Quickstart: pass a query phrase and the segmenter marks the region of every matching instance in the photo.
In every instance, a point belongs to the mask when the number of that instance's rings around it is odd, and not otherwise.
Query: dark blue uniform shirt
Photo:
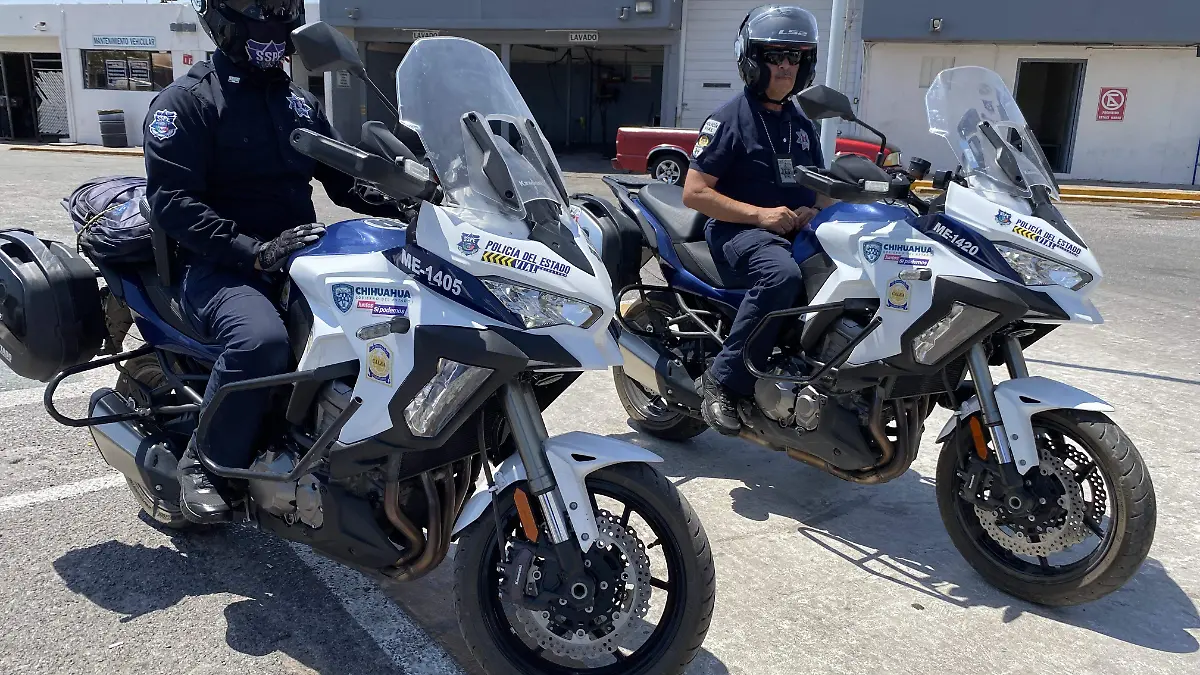
[[[395,207],[374,205],[358,196],[353,178],[300,154],[289,145],[291,131],[303,127],[331,137],[337,137],[315,97],[295,85],[281,68],[265,70],[237,65],[218,50],[211,62],[202,62],[157,95],[149,107],[143,130],[148,194],[156,222],[183,247],[188,260],[246,271],[252,270],[257,244],[273,239],[287,229],[316,221],[311,184],[313,177],[321,181],[331,199],[340,206],[371,215],[396,216]]]
[[[776,156],[791,156],[794,166],[824,166],[819,137],[813,123],[790,101],[779,111],[768,110],[747,90],[715,111],[705,122],[692,155],[691,168],[718,178],[714,190],[732,199],[763,208],[785,206],[792,209],[815,206],[816,195],[812,190],[798,185],[781,185],[777,175]],[[757,226],[722,222],[710,219],[707,226],[710,241],[727,239],[740,230]]]

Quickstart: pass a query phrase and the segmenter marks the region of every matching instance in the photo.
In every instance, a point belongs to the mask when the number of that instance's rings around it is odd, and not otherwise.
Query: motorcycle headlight
[[[1088,273],[1065,264],[1051,260],[1022,249],[997,243],[996,247],[1011,268],[1021,276],[1023,283],[1027,286],[1037,286],[1058,285],[1073,290],[1078,290],[1092,281],[1093,277]]]
[[[915,360],[920,364],[929,365],[937,363],[947,354],[988,325],[999,315],[988,310],[956,302],[945,316],[913,339],[912,346]]]
[[[434,377],[416,394],[404,411],[406,421],[413,435],[426,438],[436,436],[453,416],[459,412],[470,396],[478,390],[492,373],[492,369],[464,364],[440,357]]]
[[[527,329],[539,328],[565,324],[587,329],[603,315],[603,310],[586,302],[541,289],[525,285],[501,278],[482,278],[481,280],[493,295],[498,298],[505,307],[521,318]]]

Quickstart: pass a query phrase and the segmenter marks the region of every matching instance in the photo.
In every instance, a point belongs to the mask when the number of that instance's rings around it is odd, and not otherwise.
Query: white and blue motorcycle
[[[294,373],[225,385],[202,412],[199,397],[219,348],[203,341],[179,311],[168,242],[155,231],[154,265],[99,267],[108,287],[101,292],[88,264],[67,247],[23,232],[1,232],[4,299],[0,355],[17,373],[49,381],[46,407],[63,425],[88,426],[103,457],[123,474],[143,509],[166,526],[185,529],[174,466],[194,429],[202,462],[211,473],[230,479],[240,513],[256,526],[388,581],[415,580],[443,563],[454,540],[455,607],[466,642],[484,670],[503,674],[614,673],[680,673],[705,639],[715,602],[715,566],[706,534],[685,498],[651,465],[661,458],[628,443],[577,431],[549,438],[541,413],[584,371],[610,368],[623,362],[613,331],[614,295],[607,268],[572,218],[558,162],[498,57],[481,45],[454,37],[417,41],[396,72],[405,144],[380,123],[367,123],[358,148],[299,128],[290,139],[298,151],[352,175],[405,208],[411,218],[350,220],[331,225],[321,242],[293,256],[280,305],[295,353]],[[258,455],[248,470],[218,465],[206,453],[210,418],[233,391],[270,387],[277,397]],[[294,33],[299,54],[314,73],[346,68],[367,79],[351,41],[319,22]],[[122,373],[115,388],[95,392],[86,419],[70,419],[54,407],[54,390],[69,375],[117,363]],[[123,353],[118,346],[133,321],[147,345]],[[481,470],[490,489],[474,491]],[[93,359],[107,341],[108,355]]]
[[[1089,297],[1102,278],[1095,255],[1052,203],[1059,191],[1041,150],[1001,77],[987,69],[968,67],[942,71],[926,95],[930,129],[948,141],[962,166],[954,172],[938,172],[933,184],[942,194],[927,202],[910,189],[930,168],[929,162],[915,159],[907,175],[892,175],[862,156],[839,156],[828,170],[804,169],[797,174],[802,185],[842,201],[822,211],[812,222],[821,253],[798,241],[795,248],[805,287],[794,308],[773,313],[763,320],[783,323],[767,367],[747,366],[758,379],[752,399],[740,401],[742,436],[851,482],[879,484],[904,475],[915,458],[926,419],[937,402],[955,413],[941,432],[936,492],[942,518],[959,552],[990,582],[1017,597],[1052,606],[1090,601],[1117,589],[1135,573],[1151,547],[1157,511],[1147,468],[1131,441],[1106,414],[1114,408],[1085,391],[1029,373],[1022,350],[1063,324],[1097,325],[1102,319]],[[705,217],[683,206],[679,187],[606,177],[620,205],[584,196],[580,218],[607,232],[621,252],[601,251],[618,262],[614,276],[631,304],[619,319],[625,364],[615,370],[616,390],[637,429],[656,437],[683,441],[704,431],[697,380],[720,349],[744,292],[722,278],[704,239]],[[800,94],[799,102],[811,118],[857,120],[845,95],[819,85]],[[652,258],[659,262],[666,285],[641,284],[636,271]],[[994,383],[989,366],[1007,365],[1009,379]]]

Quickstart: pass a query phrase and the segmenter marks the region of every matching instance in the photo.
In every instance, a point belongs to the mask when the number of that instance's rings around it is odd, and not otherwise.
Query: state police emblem
[[[176,126],[177,112],[169,110],[159,110],[154,112],[151,124],[147,127],[153,137],[161,141],[167,140],[176,134],[178,127]]]
[[[863,242],[863,251],[865,259],[869,263],[875,263],[880,257],[882,251],[882,247],[881,243],[874,241]]]
[[[332,295],[334,303],[338,310],[344,313],[348,313],[352,307],[355,293],[354,288],[351,284],[343,283],[337,283],[332,285]]]
[[[463,233],[461,237],[458,247],[463,254],[467,256],[473,255],[480,251],[479,243],[480,235],[476,234],[469,234]]]

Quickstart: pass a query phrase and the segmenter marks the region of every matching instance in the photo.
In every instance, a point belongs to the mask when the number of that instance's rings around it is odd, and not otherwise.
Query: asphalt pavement
[[[1050,610],[1015,600],[989,587],[961,560],[943,529],[934,500],[935,435],[947,414],[935,412],[913,470],[885,486],[853,486],[756,446],[706,433],[689,443],[672,444],[641,437],[630,430],[606,372],[588,373],[546,412],[550,433],[581,429],[639,443],[664,456],[663,472],[676,483],[703,519],[718,563],[718,602],[710,635],[690,672],[707,674],[860,673],[1200,673],[1200,526],[1200,503],[1188,486],[1200,483],[1200,448],[1189,411],[1200,393],[1199,211],[1179,208],[1071,205],[1062,209],[1096,253],[1106,274],[1096,300],[1108,323],[1094,328],[1063,327],[1029,350],[1031,371],[1092,391],[1118,407],[1114,418],[1134,440],[1149,465],[1160,506],[1155,544],[1139,574],[1120,591],[1086,606]],[[0,673],[479,673],[465,651],[449,606],[449,564],[411,585],[384,588],[334,563],[244,526],[181,536],[156,527],[140,516],[121,479],[100,459],[86,431],[56,426],[41,408],[41,385],[6,373],[0,375],[0,629]],[[0,147],[0,227],[26,227],[47,238],[69,240],[74,234],[58,201],[91,176],[141,173],[141,159],[10,152]],[[112,372],[93,374],[63,388],[67,407],[80,413],[88,392],[112,381]],[[315,190],[320,218],[331,221],[349,214],[330,205],[318,184]],[[595,178],[572,176],[572,191],[604,191]]]

